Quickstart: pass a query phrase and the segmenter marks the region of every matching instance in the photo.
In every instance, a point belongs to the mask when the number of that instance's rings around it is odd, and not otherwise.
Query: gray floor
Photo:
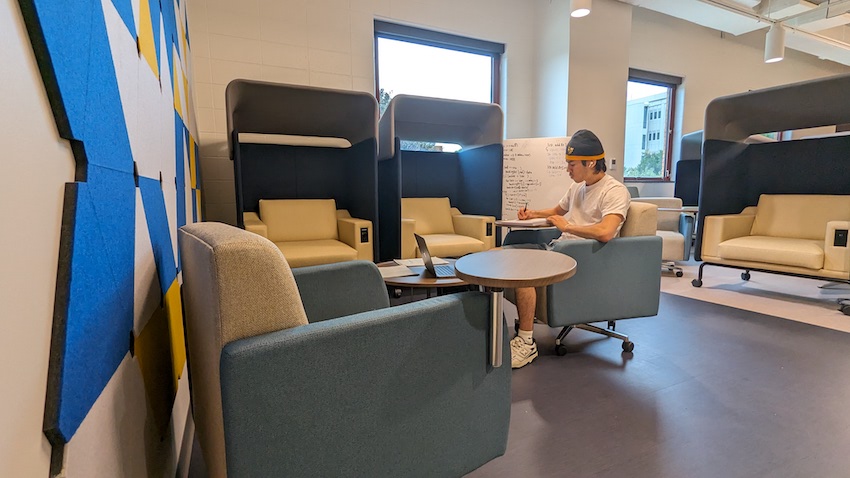
[[[617,330],[629,334],[636,345],[633,355],[621,353],[620,342],[576,329],[566,338],[569,352],[564,358],[553,355],[555,330],[538,325],[535,334],[542,355],[529,366],[513,372],[512,414],[507,453],[467,475],[471,477],[688,477],[850,477],[850,334],[663,293],[659,317],[619,321]],[[196,443],[189,476],[198,478],[207,476]]]

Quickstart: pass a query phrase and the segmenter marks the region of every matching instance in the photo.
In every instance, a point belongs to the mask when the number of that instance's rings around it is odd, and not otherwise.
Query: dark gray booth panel
[[[501,217],[503,157],[503,115],[499,105],[405,95],[398,95],[392,99],[379,124],[379,162],[378,171],[381,249],[379,257],[384,260],[400,257],[401,223],[400,201],[402,197],[448,197],[452,206],[467,214]],[[460,144],[463,148],[458,152],[402,151],[399,144],[404,140]]]
[[[699,224],[697,231],[696,258],[701,260],[702,224],[706,215],[737,214],[746,207],[757,205],[760,194],[850,194],[850,136],[839,135],[780,142],[747,144],[747,138],[754,134],[850,123],[850,75],[841,75],[828,78],[761,90],[715,99],[707,106],[699,202]]]

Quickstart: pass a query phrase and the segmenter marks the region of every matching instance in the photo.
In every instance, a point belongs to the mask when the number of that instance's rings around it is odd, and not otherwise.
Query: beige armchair
[[[372,225],[371,221],[361,219],[351,218],[347,210],[337,210],[334,199],[264,199],[259,201],[259,213],[247,212],[243,214],[245,229],[271,240],[281,251],[291,267],[300,267],[356,260],[373,260]]]
[[[470,253],[485,251],[495,247],[495,216],[464,215],[456,208],[451,208],[448,197],[440,198],[401,198],[401,207],[402,224],[401,231],[401,258],[410,258],[421,257],[414,238],[414,232],[425,238],[431,255],[442,257],[457,257]]]
[[[656,234],[663,239],[662,258],[662,270],[674,273],[678,278],[683,276],[683,269],[675,261],[686,261],[690,259],[691,249],[691,243],[694,227],[694,215],[677,211],[658,211],[658,217]],[[634,197],[631,202],[644,202],[653,204],[662,209],[679,209],[683,207],[682,199],[674,197]]]

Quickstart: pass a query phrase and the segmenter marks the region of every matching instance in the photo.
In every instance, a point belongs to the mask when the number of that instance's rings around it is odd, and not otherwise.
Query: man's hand
[[[529,219],[533,218],[533,216],[528,209],[524,207],[524,208],[519,209],[518,213],[517,214],[518,219],[522,220]]]
[[[561,215],[552,215],[547,217],[547,220],[562,232],[567,232],[566,230],[570,223]]]

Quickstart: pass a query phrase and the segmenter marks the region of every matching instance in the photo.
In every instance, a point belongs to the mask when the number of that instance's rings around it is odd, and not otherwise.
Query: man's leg
[[[533,331],[533,324],[536,306],[536,292],[535,288],[516,288],[516,302],[519,319],[519,329],[518,334],[511,342],[512,368],[519,368],[533,361],[538,355],[537,347],[532,337]]]

